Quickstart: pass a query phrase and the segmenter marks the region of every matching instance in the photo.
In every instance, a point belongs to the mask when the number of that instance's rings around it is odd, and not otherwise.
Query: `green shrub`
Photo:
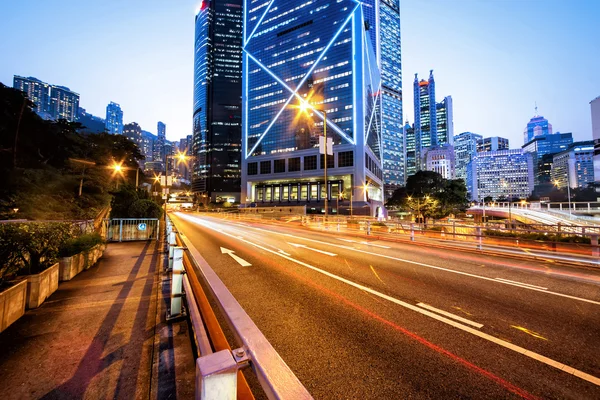
[[[590,244],[591,242],[590,238],[586,237],[576,236],[568,236],[553,234],[535,233],[530,233],[508,232],[504,231],[484,230],[484,236],[499,237],[516,238],[520,239],[542,241],[556,242],[569,243],[575,243]]]
[[[151,200],[137,200],[130,205],[128,212],[128,218],[160,218],[162,214],[162,210],[160,206],[155,202]]]
[[[83,252],[89,250],[95,246],[104,242],[101,236],[97,233],[92,233],[90,234],[84,234],[75,238],[72,238],[66,241],[61,247],[59,253],[59,257],[69,257]]]

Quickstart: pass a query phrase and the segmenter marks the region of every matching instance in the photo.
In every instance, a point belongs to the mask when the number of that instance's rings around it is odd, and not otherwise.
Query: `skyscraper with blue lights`
[[[193,139],[192,147],[195,158],[192,176],[192,189],[199,197],[202,203],[232,201],[239,202],[240,190],[240,177],[242,102],[242,42],[243,0],[230,0],[226,1],[204,0],[195,17],[194,95],[193,114]]]
[[[123,112],[119,104],[111,102],[107,105],[106,112],[106,116],[105,125],[106,131],[110,134],[122,134],[124,126],[123,125]]]
[[[323,212],[326,195],[330,202],[342,198],[347,213],[349,198],[353,199],[355,212],[377,214],[383,207],[383,163],[387,139],[389,154],[401,160],[403,155],[400,58],[386,53],[392,50],[399,53],[399,49],[385,42],[383,20],[388,21],[389,32],[399,32],[398,2],[359,2],[352,0],[336,0],[300,3],[288,0],[246,1],[244,25],[244,63],[242,161],[242,201],[259,205],[308,205],[308,211]],[[318,141],[324,130],[324,110],[327,116],[327,137],[333,139],[333,155],[327,157],[327,183],[324,178],[324,156],[319,153]],[[297,106],[308,105],[308,113],[301,112]],[[390,176],[396,176],[403,183],[403,176],[390,171]],[[330,214],[339,211],[330,206]],[[384,116],[387,109],[391,115]]]

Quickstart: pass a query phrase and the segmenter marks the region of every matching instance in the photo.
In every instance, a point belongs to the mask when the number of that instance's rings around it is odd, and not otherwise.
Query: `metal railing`
[[[244,367],[251,367],[268,399],[312,399],[312,397],[225,286],[194,246],[183,233],[179,232],[167,215],[166,224],[166,236],[169,249],[169,268],[172,273],[171,302],[167,318],[176,318],[182,315],[189,315],[200,357],[196,361],[196,387],[195,398],[199,400],[220,399],[253,398],[240,371]],[[215,318],[198,279],[202,279],[219,308],[235,338],[237,348],[233,349],[227,344]],[[183,297],[188,306],[185,311],[182,306]]]
[[[113,218],[104,220],[104,230],[106,233],[106,239],[109,241],[130,241],[153,240],[158,240],[159,235],[160,221],[155,218]]]

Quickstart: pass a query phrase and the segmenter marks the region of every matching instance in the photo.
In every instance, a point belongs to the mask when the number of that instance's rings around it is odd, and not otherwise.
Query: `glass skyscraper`
[[[477,152],[477,146],[478,140],[482,139],[482,135],[470,132],[464,132],[454,137],[455,168],[455,175],[456,179],[462,179],[467,183],[467,166]]]
[[[386,199],[390,197],[395,189],[405,184],[406,179],[405,136],[402,124],[403,118],[402,85],[400,15],[399,0],[379,0],[379,35],[375,39],[374,43],[379,42],[382,77],[382,107],[383,169]]]
[[[544,156],[561,152],[567,149],[573,142],[572,133],[558,133],[535,136],[534,139],[522,146],[523,151],[533,154],[535,185],[550,183],[551,178],[550,176],[551,172],[549,168],[543,166],[548,162],[544,160]]]
[[[568,185],[572,188],[587,188],[589,184],[595,181],[593,160],[594,150],[594,140],[589,141],[575,142],[568,149],[554,155],[551,170],[551,175],[552,183],[559,188],[564,188]]]
[[[325,197],[331,200],[353,198],[356,212],[375,214],[383,207],[383,170],[384,148],[382,107],[384,70],[382,48],[388,48],[382,42],[381,10],[374,7],[378,2],[359,2],[352,0],[331,0],[299,2],[288,0],[246,1],[244,28],[244,65],[242,159],[242,202],[262,204],[308,204],[316,212],[322,211]],[[324,157],[319,152],[318,143],[324,129],[324,110],[327,115],[327,136],[333,140],[333,155],[327,157],[328,180],[324,180]],[[398,82],[388,78],[388,85],[392,90]],[[397,127],[387,124],[401,135],[401,119]],[[308,112],[299,111],[299,105],[308,105]],[[401,103],[394,110],[401,115]],[[389,75],[393,74],[394,61],[391,65]],[[395,3],[386,2],[386,8]],[[398,92],[395,100],[401,100]]]
[[[240,188],[241,131],[242,109],[241,105],[242,87],[242,42],[243,0],[203,1],[195,19],[194,95],[193,118],[193,153],[196,157],[192,177],[192,190],[198,194],[203,203],[210,201],[217,202],[232,198],[239,202]]]
[[[524,131],[524,142],[525,144],[533,140],[535,137],[548,135],[553,133],[552,130],[552,125],[542,116],[537,115],[537,106],[536,109],[536,114],[528,123]]]
[[[119,104],[111,102],[107,105],[106,112],[106,116],[105,125],[106,131],[110,134],[123,134],[123,112]]]
[[[446,96],[442,102],[436,104],[436,131],[437,141],[439,145],[446,144],[453,145],[454,134],[453,117],[453,105],[451,96]]]
[[[417,73],[415,74],[414,87],[414,102],[415,130],[420,138],[420,147],[423,149],[438,145],[437,130],[437,110],[435,96],[435,81],[433,75],[433,70],[431,70],[428,81],[423,80],[419,81]]]

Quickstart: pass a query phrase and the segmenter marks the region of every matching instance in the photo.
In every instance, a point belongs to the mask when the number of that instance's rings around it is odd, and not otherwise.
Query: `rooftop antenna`
[[[535,102],[535,116],[538,116],[538,111],[537,102]]]

